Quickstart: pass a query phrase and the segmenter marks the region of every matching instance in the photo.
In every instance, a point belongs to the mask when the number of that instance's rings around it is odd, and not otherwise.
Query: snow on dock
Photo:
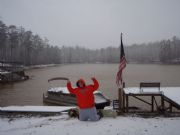
[[[179,104],[180,106],[180,87],[164,87],[166,88],[162,88],[163,94],[171,99],[175,102]]]
[[[160,89],[158,88],[145,88],[141,89],[138,87],[126,87],[128,88],[124,88],[125,93],[128,94],[133,93],[131,94],[136,94],[151,93],[157,93],[162,94],[169,98],[175,102],[180,105],[180,87],[160,87]]]
[[[33,112],[40,113],[58,113],[69,110],[70,109],[75,108],[75,106],[10,106],[6,107],[0,107],[0,112],[24,112],[35,113]]]

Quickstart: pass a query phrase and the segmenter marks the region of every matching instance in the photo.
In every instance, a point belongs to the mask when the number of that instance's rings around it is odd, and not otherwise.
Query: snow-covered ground
[[[65,114],[59,116],[39,117],[34,117],[26,118],[28,117],[16,118],[6,118],[0,117],[0,135],[179,135],[180,133],[180,117],[166,118],[159,117],[153,118],[130,117],[130,116],[124,117],[126,116],[121,116],[114,118],[102,118],[100,121],[96,122],[82,122],[75,118],[70,118]]]
[[[127,116],[121,116],[114,118],[110,118],[106,117],[101,119],[100,121],[94,122],[84,122],[80,121],[76,118],[69,118],[67,114],[63,114],[58,116],[38,117],[22,117],[16,118],[11,116],[10,118],[5,117],[2,115],[0,115],[0,135],[180,135],[180,117],[167,118],[163,117],[147,118]],[[53,112],[58,112],[62,111],[63,107],[43,107],[31,106],[27,107],[27,106],[22,107],[14,106],[9,107],[0,107],[0,111],[6,111],[35,112],[33,111],[42,112],[49,112],[49,110]],[[162,88],[163,94],[168,96],[177,102],[180,101],[179,88],[171,88],[171,90],[166,90],[166,88]],[[132,88],[130,89],[126,89],[126,92],[139,92],[139,89]]]

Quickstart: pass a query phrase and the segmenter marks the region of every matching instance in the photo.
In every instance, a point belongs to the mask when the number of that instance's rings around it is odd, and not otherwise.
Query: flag
[[[120,53],[120,60],[119,67],[116,78],[116,83],[118,86],[122,85],[122,72],[123,70],[126,66],[126,62],[124,50],[122,39],[122,32],[121,34],[121,38]]]

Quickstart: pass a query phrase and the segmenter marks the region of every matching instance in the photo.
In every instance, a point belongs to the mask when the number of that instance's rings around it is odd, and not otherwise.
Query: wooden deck
[[[121,112],[128,113],[135,112],[139,112],[158,113],[167,113],[165,112],[171,113],[176,112],[180,112],[180,87],[160,87],[160,83],[140,83],[140,87],[135,87],[119,89],[119,99],[113,102],[113,107]],[[139,108],[136,102],[140,102],[145,105],[148,110],[137,109]],[[132,106],[132,99],[134,102],[133,101],[134,106]],[[131,103],[130,101],[131,99]]]

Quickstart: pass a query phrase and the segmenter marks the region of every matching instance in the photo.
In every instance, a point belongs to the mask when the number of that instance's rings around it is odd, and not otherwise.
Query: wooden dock
[[[167,113],[179,113],[180,111],[180,87],[160,87],[160,83],[155,83],[140,83],[140,87],[131,87],[127,88],[119,89],[119,99],[113,101],[113,107],[117,110],[122,113],[162,113],[160,114]],[[145,110],[139,109],[138,105],[135,103],[139,102],[148,108],[148,109]],[[130,101],[131,99],[131,103]],[[133,107],[132,104],[133,103]]]
[[[45,115],[56,114],[60,114],[64,112],[68,112],[70,109],[74,109],[77,107],[75,106],[8,106],[6,107],[0,107],[0,114],[32,114]]]

